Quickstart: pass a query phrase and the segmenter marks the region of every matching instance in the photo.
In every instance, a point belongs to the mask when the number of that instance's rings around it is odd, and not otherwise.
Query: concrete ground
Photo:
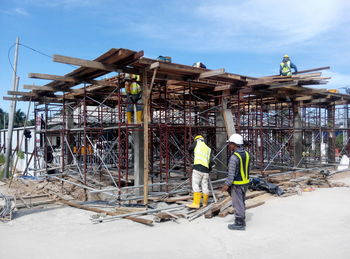
[[[227,229],[227,224],[232,222],[234,216],[230,215],[225,218],[216,217],[211,219],[200,218],[192,222],[182,220],[178,223],[172,222],[155,223],[153,227],[146,226],[126,220],[119,220],[106,223],[92,224],[89,219],[93,213],[73,208],[58,208],[45,211],[40,211],[25,215],[21,215],[9,223],[0,224],[0,258],[18,259],[55,258],[65,259],[76,258],[92,259],[101,258],[168,258],[184,259],[207,258],[279,258],[333,258],[350,258],[350,188],[344,187],[317,189],[312,192],[305,192],[300,196],[292,196],[284,198],[274,198],[268,201],[263,205],[247,211],[247,231],[232,231]]]

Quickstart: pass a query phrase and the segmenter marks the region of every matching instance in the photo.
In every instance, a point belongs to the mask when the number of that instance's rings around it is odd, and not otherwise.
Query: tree
[[[14,117],[14,127],[19,127],[24,126],[25,121],[26,119],[26,115],[25,113],[20,110],[22,109],[18,109],[15,114]]]
[[[8,118],[8,113],[4,112],[0,107],[0,128],[3,129],[7,126]]]

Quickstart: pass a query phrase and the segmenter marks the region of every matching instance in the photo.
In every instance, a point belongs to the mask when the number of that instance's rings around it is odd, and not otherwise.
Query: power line
[[[27,45],[20,43],[18,44],[33,51],[38,53],[51,59],[52,57],[52,56],[47,54],[43,52],[33,48]],[[11,62],[10,55],[10,53],[11,49],[17,44],[13,44],[8,50],[8,60],[12,69],[13,70],[14,70],[13,66]],[[76,68],[77,66],[72,65],[70,64],[66,64],[72,67]]]

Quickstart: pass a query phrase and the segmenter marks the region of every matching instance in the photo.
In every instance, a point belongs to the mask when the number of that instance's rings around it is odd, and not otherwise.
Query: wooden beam
[[[225,69],[223,68],[219,69],[218,69],[204,72],[200,73],[199,78],[201,79],[210,77],[215,76],[216,76],[220,75],[225,74]]]
[[[25,89],[36,90],[47,91],[51,91],[53,92],[58,91],[58,90],[52,87],[46,86],[29,85],[23,85],[24,90]]]
[[[330,69],[330,66],[325,66],[327,67],[323,67],[311,69],[299,71],[295,74],[298,74],[310,72],[322,70],[325,70]]]
[[[30,101],[26,99],[28,98],[22,97],[11,97],[5,96],[4,95],[3,100],[10,101]]]
[[[91,211],[96,213],[105,214],[112,216],[120,215],[120,213],[116,212],[108,211],[97,208],[88,207],[84,205],[82,205],[68,201],[62,199],[58,201],[69,206],[85,210]],[[151,220],[144,219],[130,216],[123,217],[126,219],[132,220],[132,221],[148,225],[152,225],[153,221]]]
[[[13,91],[7,91],[7,94],[12,95],[20,95],[30,97],[37,97],[38,95],[34,93],[30,92]]]
[[[62,81],[66,82],[79,83],[80,81],[72,77],[62,76],[46,74],[36,73],[29,73],[28,76],[30,78],[44,79],[49,80]]]
[[[217,86],[214,88],[214,91],[221,91],[230,90],[231,89],[231,85],[229,84],[225,85]]]
[[[111,81],[101,80],[84,80],[81,82],[84,82],[92,84],[101,86],[105,86],[116,87],[117,83]]]
[[[97,69],[114,72],[123,72],[117,66],[113,65],[105,64],[101,62],[88,60],[70,57],[66,56],[58,55],[53,55],[53,61],[62,63],[76,65],[84,67]]]
[[[161,67],[160,66],[160,62],[156,62],[152,63],[149,67],[149,70],[153,70],[153,69]]]
[[[295,98],[295,101],[303,101],[315,99],[314,98],[313,96],[301,96],[303,97],[299,97]]]
[[[147,74],[146,70],[144,71],[143,76],[143,81],[144,109],[144,142],[144,205],[148,205],[148,188],[149,166],[149,131],[148,133],[149,127],[149,118],[151,117],[150,112],[150,98],[155,79],[158,68],[159,67],[156,67],[153,72],[152,80],[151,81],[150,85],[147,84]]]

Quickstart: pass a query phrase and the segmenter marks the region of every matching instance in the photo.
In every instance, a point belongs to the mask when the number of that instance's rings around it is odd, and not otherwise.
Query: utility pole
[[[6,145],[5,161],[4,174],[4,178],[8,178],[9,176],[9,170],[11,162],[12,150],[12,138],[13,130],[14,116],[16,108],[16,100],[12,100],[9,113],[8,124],[7,140]],[[19,79],[17,76],[17,67],[18,53],[19,41],[19,37],[17,37],[16,42],[15,56],[13,70],[13,91],[17,91],[18,89]]]

